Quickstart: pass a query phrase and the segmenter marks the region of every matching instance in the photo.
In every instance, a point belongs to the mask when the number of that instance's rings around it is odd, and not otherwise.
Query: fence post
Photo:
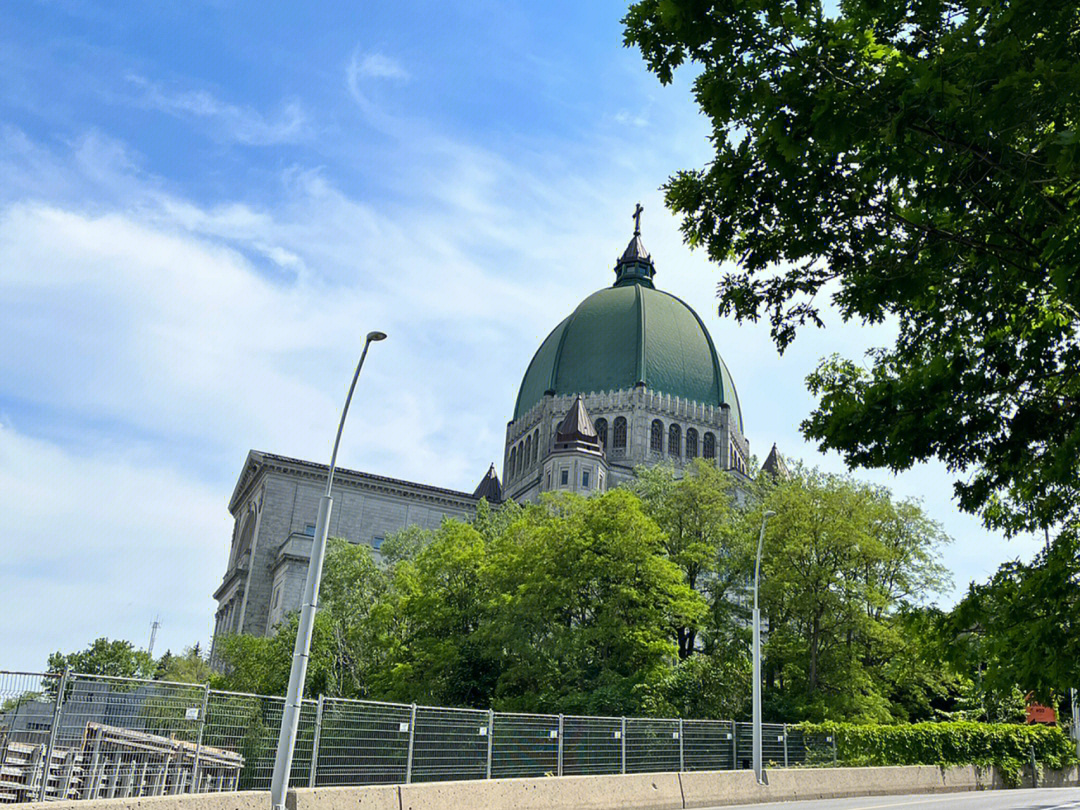
[[[1072,729],[1072,735],[1075,741],[1077,754],[1080,758],[1080,700],[1078,700],[1078,693],[1076,688],[1070,689],[1071,699]]]
[[[836,765],[837,763],[837,743],[835,735],[828,738],[832,745],[833,759],[833,764]]]
[[[788,724],[784,723],[783,726],[783,742],[784,762],[784,766],[786,769],[789,765],[788,742]]]
[[[488,715],[487,738],[487,753],[486,776],[487,780],[492,778],[493,758],[494,722],[494,711],[489,709]]]
[[[738,756],[737,733],[737,725],[736,721],[731,721],[732,731],[732,770],[738,769]]]
[[[564,715],[560,714],[558,718],[557,741],[557,776],[563,776],[563,761],[564,745],[563,741],[564,723]]]
[[[319,751],[321,736],[321,731],[324,706],[324,695],[320,694],[318,698],[313,740],[312,756],[308,782],[308,787],[313,788],[316,784],[317,765],[319,756]]]
[[[196,747],[193,761],[192,780],[191,788],[189,792],[194,793],[198,793],[198,771],[200,762],[203,736],[204,733],[210,688],[209,684],[205,684],[203,697],[199,712],[199,725],[197,734]]]
[[[625,716],[621,718],[621,773],[626,775],[626,756],[627,734],[627,724]]]
[[[406,783],[411,783],[413,765],[414,747],[417,707],[414,702],[411,706],[411,711],[409,727],[409,733],[405,779]]]
[[[45,801],[55,743],[58,733],[61,711],[64,699],[64,695],[69,677],[69,669],[65,669],[60,679],[54,707],[52,722],[46,747],[41,787],[39,793],[38,801]],[[67,796],[59,796],[61,800]]]
[[[679,738],[679,768],[680,772],[685,771],[684,731],[684,722],[682,718],[679,718],[678,732]]]

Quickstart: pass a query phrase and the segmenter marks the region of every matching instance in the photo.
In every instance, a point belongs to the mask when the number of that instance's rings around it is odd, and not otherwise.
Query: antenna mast
[[[148,648],[147,653],[152,657],[154,645],[155,643],[157,632],[160,626],[159,615],[158,615],[152,624]]]

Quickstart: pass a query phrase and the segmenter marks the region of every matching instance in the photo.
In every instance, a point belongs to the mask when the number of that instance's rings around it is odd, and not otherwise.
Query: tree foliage
[[[156,671],[156,666],[151,656],[142,650],[136,649],[132,643],[124,640],[110,640],[103,637],[91,643],[86,649],[70,653],[65,655],[58,651],[48,657],[48,672],[60,673],[66,670],[84,674],[136,678],[153,678]]]
[[[739,266],[720,282],[721,311],[745,320],[768,314],[778,348],[787,346],[800,325],[820,322],[820,303],[826,291],[844,319],[898,323],[895,345],[871,353],[869,371],[838,357],[825,360],[809,382],[821,401],[803,429],[824,448],[838,449],[852,465],[904,469],[933,456],[973,474],[955,484],[962,506],[1009,530],[1038,528],[1075,518],[1080,497],[1080,347],[1077,326],[1080,286],[1078,115],[1080,111],[1080,7],[1066,0],[948,0],[846,0],[831,14],[820,0],[727,0],[705,4],[692,0],[640,0],[625,17],[627,43],[637,45],[662,82],[687,60],[700,66],[693,93],[711,122],[715,157],[705,169],[679,172],[666,187],[668,205],[682,215],[685,236],[717,261],[735,259]]]
[[[684,582],[708,599],[710,619],[675,628],[680,659],[687,659],[698,649],[700,631],[705,630],[705,637],[700,640],[705,649],[712,651],[723,642],[716,634],[731,628],[737,601],[731,597],[743,587],[750,570],[753,549],[745,533],[737,530],[738,513],[734,503],[735,481],[715,466],[698,458],[679,477],[671,466],[640,467],[631,489],[641,498],[644,510],[664,532],[664,548],[666,555],[683,573]]]
[[[185,649],[181,655],[177,656],[168,651],[156,662],[156,679],[178,683],[208,683],[212,675],[212,671],[208,661],[202,653],[200,645],[197,643]]]
[[[1049,546],[1030,564],[1015,562],[1004,564],[987,584],[973,584],[950,618],[949,629],[955,643],[950,646],[951,655],[958,665],[983,670],[987,688],[991,694],[1006,694],[1019,684],[1053,706],[1075,681],[1080,644],[1080,545],[1070,533]]]
[[[325,694],[353,698],[369,698],[372,674],[382,660],[371,614],[385,588],[385,577],[372,560],[369,546],[352,544],[339,538],[329,538],[320,591],[320,607],[315,617],[305,689],[305,695]],[[264,637],[236,634],[219,639],[217,653],[223,664],[212,684],[218,688],[271,695],[284,694],[287,686],[298,625],[297,613],[284,618],[274,634]]]
[[[756,529],[766,508],[776,513],[768,524],[762,568],[762,602],[769,629],[764,655],[765,674],[776,714],[784,717],[837,718],[870,721],[905,719],[913,707],[905,706],[899,684],[918,693],[920,686],[892,666],[907,645],[902,619],[903,611],[938,593],[948,580],[938,558],[940,546],[948,540],[939,526],[925,516],[916,503],[893,501],[887,490],[816,471],[800,469],[789,479],[766,484],[756,508],[748,513],[750,527]]]
[[[449,519],[433,532],[401,534],[400,550],[378,567],[366,548],[334,540],[329,548],[309,667],[308,694],[543,712],[671,715],[725,718],[746,716],[750,695],[750,578],[763,510],[775,510],[766,538],[761,597],[767,628],[764,645],[766,715],[778,720],[836,718],[887,721],[934,718],[955,710],[971,689],[960,663],[953,664],[940,644],[941,614],[924,604],[946,581],[937,553],[947,539],[914,502],[895,501],[886,490],[799,467],[791,479],[734,483],[728,475],[700,462],[677,475],[672,468],[641,469],[632,487],[584,498],[558,494],[528,506],[481,507],[472,524]],[[234,690],[280,694],[285,688],[296,624],[290,616],[271,638],[232,637],[219,643],[227,668],[218,683]]]
[[[692,626],[705,612],[704,600],[685,582],[683,572],[664,552],[665,537],[660,527],[643,512],[639,499],[623,489],[587,499],[574,496],[555,496],[511,526],[492,546],[489,571],[491,599],[486,636],[492,650],[500,651],[500,673],[494,696],[498,705],[522,709],[601,714],[647,712],[676,652],[672,637],[674,628]]]

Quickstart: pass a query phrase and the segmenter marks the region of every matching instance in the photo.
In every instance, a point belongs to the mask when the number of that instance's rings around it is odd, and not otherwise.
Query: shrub
[[[1056,726],[1000,724],[965,722],[925,723],[893,725],[867,725],[827,722],[823,723],[803,723],[796,727],[807,738],[832,737],[836,743],[837,763],[854,766],[927,764],[944,766],[973,764],[982,766],[997,765],[1006,780],[1017,781],[1022,766],[1030,762],[1032,748],[1038,763],[1055,770],[1077,761],[1075,744]]]

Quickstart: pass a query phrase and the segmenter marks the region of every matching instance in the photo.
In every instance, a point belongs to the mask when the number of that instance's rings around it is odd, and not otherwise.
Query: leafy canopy
[[[897,323],[896,343],[870,353],[868,369],[849,360],[828,357],[808,382],[820,401],[802,429],[824,449],[838,449],[851,465],[899,470],[935,456],[966,476],[954,484],[962,507],[1011,532],[1075,521],[1080,507],[1080,272],[1080,140],[1080,7],[1072,0],[841,0],[837,13],[827,13],[821,0],[639,0],[624,17],[626,44],[639,47],[650,69],[665,83],[688,60],[699,66],[693,96],[711,122],[715,157],[705,168],[680,171],[666,186],[667,205],[682,215],[685,237],[715,260],[738,262],[719,284],[720,311],[742,320],[767,316],[781,351],[805,323],[821,324],[821,302],[828,297],[844,319]]]
[[[145,651],[136,649],[131,642],[120,640],[111,641],[103,637],[96,640],[83,650],[65,654],[58,651],[48,657],[48,672],[59,673],[68,670],[72,672],[93,675],[138,678],[154,678],[157,668],[152,658]]]
[[[762,602],[769,629],[763,655],[767,682],[765,695],[776,716],[885,722],[930,714],[936,697],[940,697],[941,661],[928,659],[911,661],[912,667],[895,666],[906,657],[910,660],[920,640],[910,629],[906,617],[942,590],[949,578],[939,559],[940,547],[950,539],[911,501],[894,502],[887,490],[817,471],[798,468],[790,479],[768,483],[758,491],[758,506],[748,514],[746,532],[757,529],[764,509],[777,513],[768,523],[762,574]]]

